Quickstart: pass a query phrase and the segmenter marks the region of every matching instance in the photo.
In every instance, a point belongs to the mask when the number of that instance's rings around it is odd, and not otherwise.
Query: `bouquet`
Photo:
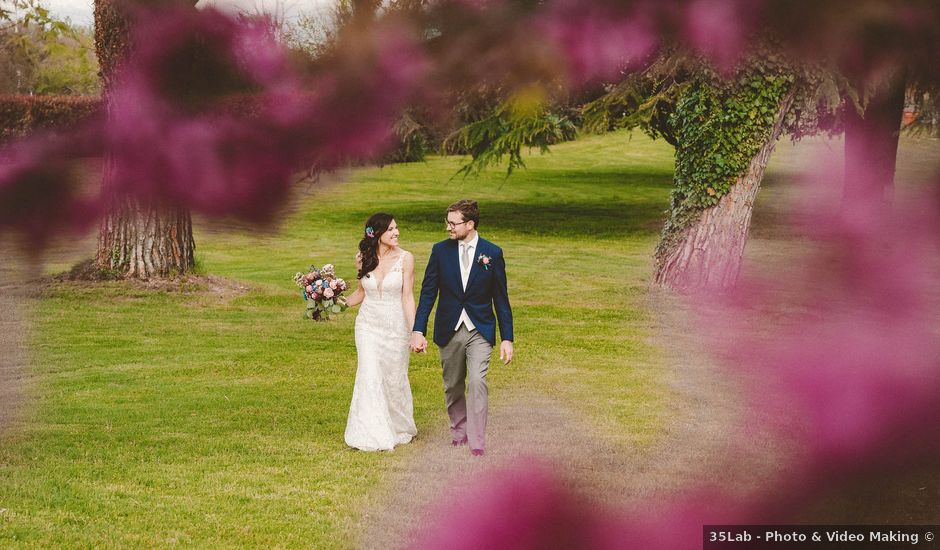
[[[302,290],[302,295],[306,303],[306,311],[304,317],[317,321],[324,321],[329,319],[332,314],[337,314],[346,309],[345,300],[342,299],[342,293],[346,291],[348,286],[344,279],[335,277],[335,270],[333,264],[326,264],[321,269],[312,265],[307,273],[297,273],[294,277],[294,281]]]

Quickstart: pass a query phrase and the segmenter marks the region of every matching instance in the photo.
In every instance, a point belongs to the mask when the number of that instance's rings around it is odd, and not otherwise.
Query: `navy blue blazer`
[[[439,302],[435,319],[433,341],[439,346],[445,346],[453,336],[462,310],[465,309],[477,330],[490,344],[495,345],[497,319],[501,340],[513,341],[513,326],[512,313],[508,295],[505,265],[502,249],[490,242],[479,237],[465,292],[463,288],[460,271],[458,241],[448,239],[434,245],[426,268],[413,330],[426,334],[430,315],[435,301],[439,294]],[[480,261],[480,255],[488,256],[490,260],[489,269],[485,268]]]

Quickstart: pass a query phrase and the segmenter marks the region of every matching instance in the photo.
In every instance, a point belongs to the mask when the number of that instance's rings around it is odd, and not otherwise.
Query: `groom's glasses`
[[[457,223],[452,222],[448,220],[445,220],[446,225],[448,229],[452,229],[451,230],[456,228],[456,226],[465,224],[469,222],[470,220],[465,221]]]

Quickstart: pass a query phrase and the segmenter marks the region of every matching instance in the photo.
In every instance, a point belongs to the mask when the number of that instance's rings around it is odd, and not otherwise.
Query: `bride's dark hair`
[[[361,266],[356,277],[359,279],[372,271],[377,267],[379,262],[377,254],[379,243],[379,239],[387,230],[389,226],[394,219],[392,215],[384,213],[376,213],[369,218],[365,225],[363,237],[359,244],[359,250],[361,254]]]

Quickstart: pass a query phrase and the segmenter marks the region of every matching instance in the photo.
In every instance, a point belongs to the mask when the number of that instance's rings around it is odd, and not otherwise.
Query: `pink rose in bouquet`
[[[305,318],[320,321],[328,320],[334,314],[338,314],[346,309],[345,301],[341,300],[342,295],[347,289],[347,284],[343,279],[335,277],[335,267],[331,264],[327,264],[320,268],[312,266],[306,274],[299,272],[294,276],[295,283],[302,289],[301,293],[306,303]]]

